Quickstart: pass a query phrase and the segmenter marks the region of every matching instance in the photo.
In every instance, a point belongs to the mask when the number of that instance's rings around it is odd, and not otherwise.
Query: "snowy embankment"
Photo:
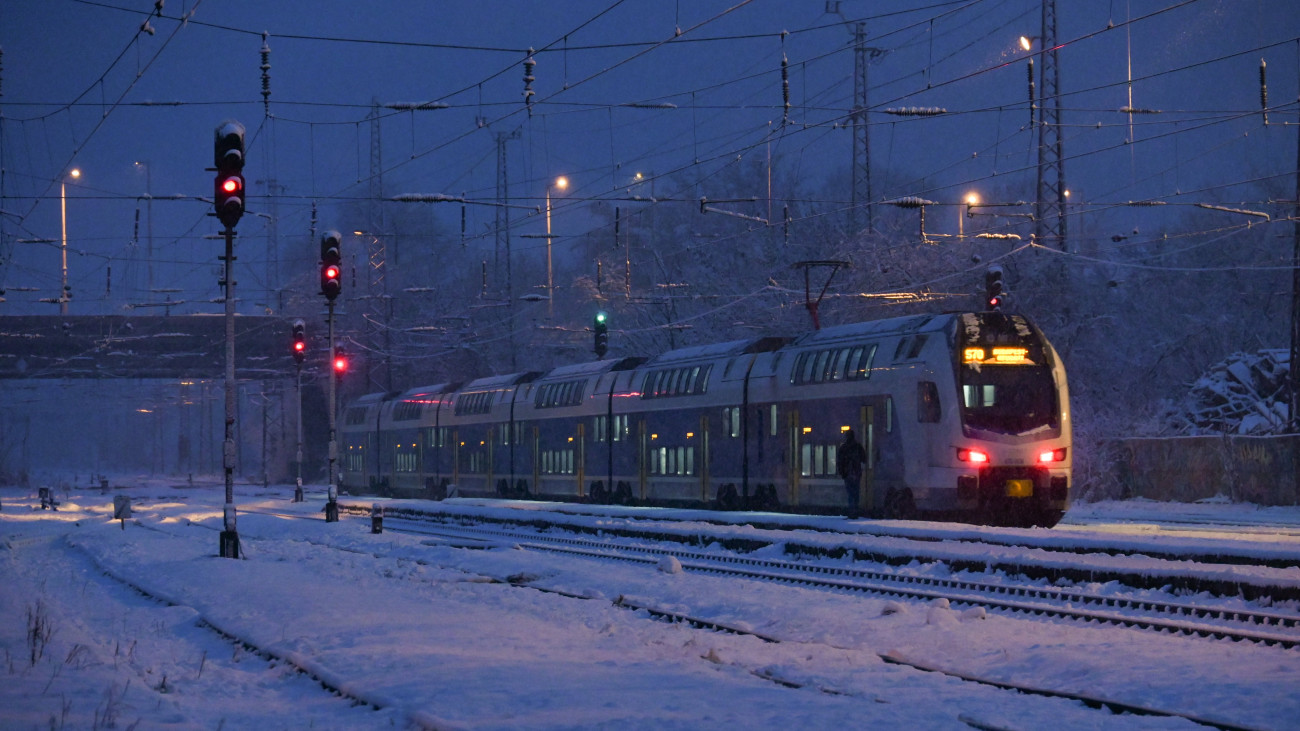
[[[1300,714],[1300,652],[963,612],[954,609],[542,555],[511,549],[467,551],[391,532],[371,536],[368,520],[288,520],[243,512],[239,526],[247,560],[216,559],[219,491],[131,490],[138,522],[110,522],[111,496],[74,496],[54,514],[4,491],[0,518],[0,644],[6,651],[6,681],[0,688],[0,725],[17,728],[126,726],[192,728],[362,728],[416,725],[441,728],[700,728],[733,725],[749,728],[860,727],[969,728],[969,723],[1009,727],[1196,728],[1185,720],[1108,714],[1071,701],[1029,696],[885,663],[884,654],[981,677],[1092,695],[1260,728],[1289,728]],[[616,605],[619,596],[637,604],[704,617],[782,639],[777,643],[657,622]],[[237,495],[242,508],[266,507],[316,518],[321,499],[295,507],[281,494]],[[321,682],[349,696],[337,699]]]

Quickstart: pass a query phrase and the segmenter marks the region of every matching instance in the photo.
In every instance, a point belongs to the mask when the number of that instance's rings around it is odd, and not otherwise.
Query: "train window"
[[[852,349],[848,348],[842,348],[836,352],[835,358],[828,375],[828,380],[834,381],[843,380],[846,376],[846,364],[850,353]]]
[[[770,407],[769,430],[769,436],[776,436],[778,427],[778,408],[776,404],[772,404]]]
[[[831,359],[832,351],[824,351],[817,352],[815,364],[813,368],[813,376],[816,382],[825,382],[827,366]]]
[[[723,410],[723,424],[727,437],[735,438],[740,436],[740,427],[741,409],[738,407],[725,407]]]
[[[885,431],[888,433],[892,433],[893,429],[894,413],[894,408],[892,396],[886,398]]]
[[[917,394],[918,398],[917,409],[919,423],[938,423],[941,418],[941,408],[937,384],[931,381],[919,381]]]
[[[908,352],[907,359],[913,359],[919,357],[921,351],[925,345],[928,339],[928,335],[923,334],[917,336],[914,340],[911,347]]]
[[[814,354],[810,353],[803,353],[800,357],[798,372],[799,375],[798,382],[803,383],[811,382],[815,359]]]
[[[367,407],[357,407],[348,409],[346,413],[346,424],[351,425],[358,425],[366,423]]]
[[[872,364],[877,347],[873,344],[866,346],[857,346],[853,349],[848,362],[849,373],[848,378],[852,380],[860,380],[869,378]]]
[[[628,415],[618,415],[614,417],[614,441],[622,441],[628,438],[630,433]]]

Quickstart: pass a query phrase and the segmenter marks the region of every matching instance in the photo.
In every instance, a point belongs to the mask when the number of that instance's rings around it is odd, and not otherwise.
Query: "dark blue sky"
[[[248,127],[249,210],[275,214],[281,254],[268,266],[268,218],[248,215],[239,226],[244,306],[275,302],[266,291],[315,266],[316,250],[305,241],[315,200],[322,228],[360,229],[344,212],[370,193],[371,105],[439,101],[446,109],[402,111],[381,107],[383,193],[445,193],[488,202],[496,198],[496,135],[520,131],[508,145],[512,199],[538,206],[552,177],[567,174],[574,185],[556,205],[557,222],[584,227],[591,201],[623,194],[637,172],[656,175],[656,196],[693,200],[710,194],[709,181],[739,160],[777,160],[779,180],[799,180],[800,191],[773,190],[775,200],[816,194],[831,208],[846,204],[851,135],[841,127],[853,100],[851,22],[865,22],[869,45],[882,51],[869,67],[875,199],[914,195],[953,205],[971,190],[990,200],[1032,199],[1035,157],[1029,121],[1025,62],[1016,37],[1039,33],[1037,0],[951,2],[843,0],[833,15],[823,0],[521,2],[169,1],[143,32],[151,0],[6,0],[0,9],[3,199],[0,286],[8,290],[2,314],[54,314],[56,306],[35,301],[58,294],[58,245],[20,241],[60,238],[59,179],[72,166],[84,174],[67,192],[72,314],[123,312],[122,305],[171,298],[195,302],[216,296],[217,223],[195,197],[211,196],[211,130],[228,117]],[[1292,195],[1296,154],[1296,109],[1300,5],[1290,0],[1100,0],[1060,3],[1060,51],[1067,181],[1080,217],[1073,230],[1103,251],[1112,233],[1169,222],[1109,204],[1148,199],[1254,208],[1269,190]],[[470,206],[466,229],[490,250],[493,208]],[[261,32],[270,33],[270,115],[262,103]],[[1271,127],[1259,115],[1259,59],[1268,62]],[[928,228],[941,233],[956,228],[958,206],[933,209]],[[524,107],[524,58],[537,48],[533,110]],[[945,107],[945,116],[920,119],[885,114],[887,107]],[[540,233],[542,217],[515,211],[517,233]],[[782,110],[781,60],[789,59],[790,112]],[[438,213],[448,231],[459,229],[459,210],[448,207]],[[191,199],[153,201],[151,228],[145,192]],[[1158,114],[1124,115],[1130,104]]]

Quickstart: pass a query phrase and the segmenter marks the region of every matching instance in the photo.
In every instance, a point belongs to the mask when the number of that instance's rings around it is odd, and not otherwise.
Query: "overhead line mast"
[[[1042,0],[1041,26],[1040,30],[1041,58],[1036,115],[1038,142],[1037,188],[1035,218],[1037,243],[1067,251],[1066,190],[1060,104],[1060,79],[1058,57],[1056,0]]]

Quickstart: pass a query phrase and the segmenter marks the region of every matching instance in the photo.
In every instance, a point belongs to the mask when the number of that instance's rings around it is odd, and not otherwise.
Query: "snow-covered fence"
[[[1120,488],[1120,497],[1187,502],[1222,496],[1237,502],[1246,502],[1264,505],[1300,505],[1297,482],[1300,471],[1300,436],[1226,436],[1135,438],[1114,440],[1109,444],[1116,456],[1114,464],[1114,480]]]

